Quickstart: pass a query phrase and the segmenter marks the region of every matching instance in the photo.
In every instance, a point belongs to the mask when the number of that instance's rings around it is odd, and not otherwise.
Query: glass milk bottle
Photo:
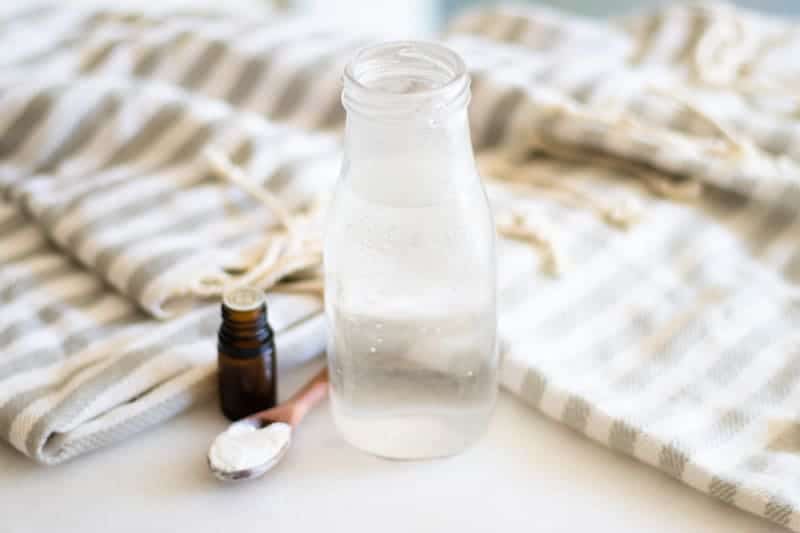
[[[404,459],[439,457],[458,453],[479,438],[485,430],[495,402],[497,389],[495,231],[488,202],[475,166],[468,127],[469,79],[462,59],[444,46],[417,41],[380,44],[361,51],[345,70],[342,100],[346,109],[345,158],[329,211],[325,243],[325,302],[329,325],[328,351],[333,415],[338,428],[349,443],[379,456]]]

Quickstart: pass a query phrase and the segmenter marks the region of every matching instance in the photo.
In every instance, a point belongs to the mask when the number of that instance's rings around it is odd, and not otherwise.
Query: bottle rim
[[[266,296],[262,290],[251,287],[240,287],[225,291],[223,295],[223,306],[233,311],[245,312],[256,310],[266,305]]]
[[[405,40],[384,42],[362,48],[347,65],[344,72],[342,103],[347,111],[380,117],[408,118],[417,115],[426,115],[462,109],[468,105],[470,97],[470,81],[464,61],[457,53],[445,46],[434,42]]]

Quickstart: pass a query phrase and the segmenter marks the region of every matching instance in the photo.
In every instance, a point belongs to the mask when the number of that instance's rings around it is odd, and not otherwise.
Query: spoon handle
[[[327,366],[318,373],[286,402],[292,405],[291,423],[293,426],[297,424],[304,418],[308,411],[324,399],[328,392],[329,377]]]

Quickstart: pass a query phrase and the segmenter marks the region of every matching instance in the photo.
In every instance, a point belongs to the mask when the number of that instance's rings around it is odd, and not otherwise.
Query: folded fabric
[[[696,489],[796,530],[800,530],[800,424],[797,407],[800,396],[800,208],[797,192],[800,65],[792,58],[800,45],[800,28],[720,4],[675,6],[609,23],[590,21],[539,9],[501,8],[470,13],[452,23],[449,43],[466,57],[474,72],[472,119],[475,144],[483,148],[484,168],[514,190],[497,198],[528,216],[548,219],[551,227],[545,231],[572,264],[571,270],[555,282],[524,275],[502,292],[500,332],[507,345],[502,383],[528,403],[596,441],[656,467]],[[591,216],[632,193],[640,205],[642,219],[623,233]],[[552,191],[580,190],[584,213],[552,196]]]
[[[463,16],[452,23],[450,44],[467,58],[474,75],[474,92],[491,92],[497,100],[480,115],[492,118],[480,121],[474,139],[478,146],[507,142],[511,151],[536,150],[559,157],[589,159],[600,154],[617,158],[623,169],[658,170],[679,177],[687,177],[795,209],[800,201],[800,126],[797,120],[800,109],[798,69],[792,58],[800,48],[800,34],[794,25],[719,3],[678,5],[608,23],[566,16],[540,9],[520,7],[478,11]],[[515,90],[498,91],[486,86],[498,83]]]
[[[314,26],[297,20],[278,27],[180,9],[137,12],[46,6],[29,6],[3,20],[0,85],[0,256],[0,434],[24,454],[49,465],[126,437],[178,413],[212,391],[219,306],[193,297],[195,284],[241,267],[246,256],[276,223],[276,217],[237,187],[217,178],[206,152],[222,153],[244,169],[259,188],[266,184],[288,210],[303,204],[334,180],[340,154],[338,138],[330,134],[306,132],[269,121],[258,111],[266,95],[281,95],[280,109],[300,121],[319,100],[285,88],[277,67],[266,63],[271,47],[292,55],[311,44],[355,48],[359,42],[338,36],[314,40]],[[275,329],[282,368],[321,354],[325,327],[317,297],[274,293],[269,300],[270,321]],[[337,99],[335,95],[313,115],[324,118]],[[242,48],[227,45],[225,39],[236,35]],[[252,106],[236,104],[252,97]]]

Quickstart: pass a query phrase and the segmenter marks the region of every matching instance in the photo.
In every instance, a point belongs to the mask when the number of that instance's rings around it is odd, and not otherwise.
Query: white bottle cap
[[[237,311],[251,311],[259,308],[266,303],[266,297],[263,291],[250,287],[240,287],[225,292],[223,299],[223,304],[229,309]]]

